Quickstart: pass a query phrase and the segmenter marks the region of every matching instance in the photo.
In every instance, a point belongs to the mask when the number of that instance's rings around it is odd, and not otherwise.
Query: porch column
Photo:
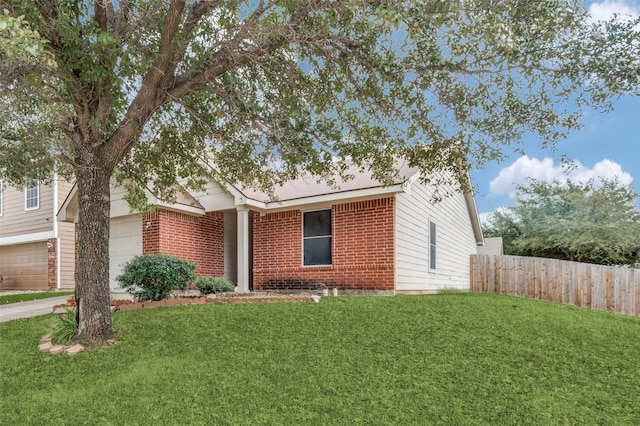
[[[237,210],[237,291],[242,293],[249,292],[249,272],[250,274],[249,267],[250,263],[249,254],[249,232],[250,228],[249,217],[249,209],[242,207],[238,207]]]

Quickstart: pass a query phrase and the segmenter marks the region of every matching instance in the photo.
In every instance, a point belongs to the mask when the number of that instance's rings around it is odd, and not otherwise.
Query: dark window
[[[430,242],[429,249],[430,263],[429,265],[430,269],[436,269],[436,224],[432,222],[429,222],[429,238]]]
[[[303,265],[332,265],[331,220],[331,210],[322,210],[320,211],[305,212],[303,216]]]

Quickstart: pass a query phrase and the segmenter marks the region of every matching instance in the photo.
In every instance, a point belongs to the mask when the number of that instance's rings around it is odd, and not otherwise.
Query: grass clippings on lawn
[[[111,348],[87,351],[76,356],[52,356],[37,352],[37,340],[51,328],[51,318],[41,317],[0,324],[0,424],[464,424],[640,424],[640,319],[543,302],[496,295],[463,293],[420,296],[323,298],[320,304],[311,303],[196,305],[117,313],[113,317],[119,341]]]

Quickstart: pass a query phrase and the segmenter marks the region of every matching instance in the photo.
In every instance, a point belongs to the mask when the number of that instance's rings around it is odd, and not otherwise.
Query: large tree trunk
[[[88,346],[105,346],[111,344],[114,337],[111,320],[109,278],[109,274],[110,178],[111,172],[98,166],[83,168],[76,168],[77,194],[79,206],[78,231],[77,235],[78,243],[77,269],[78,273],[78,280],[75,292],[75,296],[77,307],[77,332],[74,340]]]

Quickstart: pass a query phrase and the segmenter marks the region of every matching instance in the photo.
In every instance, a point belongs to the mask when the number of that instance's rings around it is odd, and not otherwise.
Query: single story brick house
[[[434,188],[421,182],[418,169],[403,166],[393,185],[385,186],[371,178],[370,174],[354,169],[352,178],[335,188],[319,182],[313,177],[303,177],[275,189],[277,202],[262,193],[228,185],[224,188],[212,181],[201,192],[179,193],[175,203],[168,204],[148,194],[150,203],[156,207],[152,213],[132,213],[123,198],[124,189],[112,186],[110,253],[110,276],[112,293],[122,292],[114,278],[121,273],[122,265],[136,255],[151,253],[163,253],[194,261],[198,266],[197,275],[224,276],[235,283],[239,292],[278,290],[316,290],[320,288],[337,288],[342,292],[421,293],[447,289],[469,289],[469,258],[484,241],[473,195],[441,187],[450,195],[437,202],[433,202]],[[73,189],[58,213],[58,220],[75,222],[77,215],[77,198]]]

